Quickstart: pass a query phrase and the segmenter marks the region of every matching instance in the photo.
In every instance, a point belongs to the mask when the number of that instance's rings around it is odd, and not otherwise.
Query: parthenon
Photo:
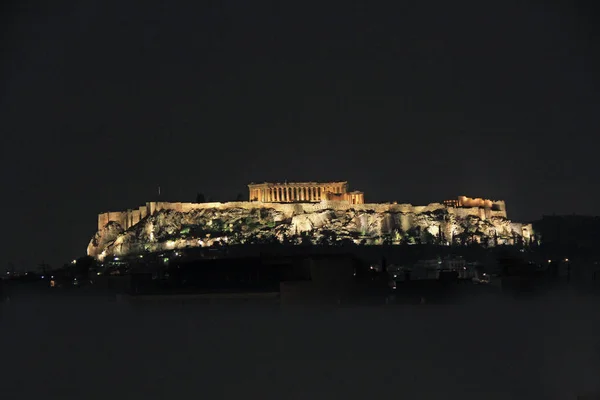
[[[352,204],[364,204],[364,193],[359,191],[348,192],[348,184],[345,180],[338,182],[314,182],[256,183],[252,183],[248,185],[249,189],[249,201],[272,202],[288,203],[295,202],[319,202],[323,200],[331,200],[346,201]]]

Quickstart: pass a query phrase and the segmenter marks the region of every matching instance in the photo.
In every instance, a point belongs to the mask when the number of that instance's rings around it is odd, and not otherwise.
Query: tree
[[[243,201],[243,197],[242,193],[238,193],[236,197],[236,200],[234,201],[239,202]]]
[[[426,244],[436,244],[436,237],[427,230],[423,230],[421,234],[421,243]]]
[[[384,245],[391,245],[393,244],[393,240],[392,235],[391,235],[388,234],[383,236],[382,243]]]
[[[196,198],[196,203],[204,203],[205,201],[205,197],[203,193],[198,192]]]
[[[301,242],[300,244],[303,245],[307,246],[312,245],[312,242],[308,232],[305,231],[300,234]]]

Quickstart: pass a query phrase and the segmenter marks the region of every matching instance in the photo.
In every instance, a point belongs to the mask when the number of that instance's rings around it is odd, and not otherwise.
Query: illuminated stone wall
[[[363,204],[351,204],[347,201],[324,200],[314,203],[275,203],[254,201],[232,202],[191,203],[173,202],[149,202],[137,209],[131,209],[121,212],[108,212],[98,215],[98,230],[102,229],[108,222],[113,221],[119,223],[124,229],[128,229],[147,216],[162,210],[172,210],[182,212],[188,212],[194,210],[215,208],[220,210],[239,208],[249,210],[253,209],[266,208],[274,209],[284,214],[287,219],[295,215],[317,212],[324,210],[344,211],[352,209],[359,211],[373,211],[377,213],[391,212],[408,214],[409,213],[420,214],[444,209],[460,218],[474,216],[484,220],[496,217],[506,218],[506,211],[494,211],[486,208],[476,207],[450,207],[441,203],[434,203],[424,206],[416,206],[409,204],[381,203]]]

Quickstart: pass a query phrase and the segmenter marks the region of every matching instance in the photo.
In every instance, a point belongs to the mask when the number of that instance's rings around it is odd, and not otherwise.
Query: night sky
[[[21,1],[2,6],[0,113],[2,180],[2,238],[0,270],[10,262],[22,270],[45,260],[55,266],[83,254],[96,228],[98,212],[130,209],[155,198],[159,184],[165,200],[194,201],[198,191],[215,200],[233,200],[252,181],[348,180],[352,188],[364,191],[367,202],[390,201],[424,204],[464,195],[507,200],[509,219],[532,220],[547,214],[600,214],[599,167],[597,137],[600,126],[598,31],[596,13],[587,2],[566,1],[561,5],[539,5],[521,0],[496,2],[440,0],[370,4],[351,1],[270,3],[249,1],[196,2],[62,1]]]

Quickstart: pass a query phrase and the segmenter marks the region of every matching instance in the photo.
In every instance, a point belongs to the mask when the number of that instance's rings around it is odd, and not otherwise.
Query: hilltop
[[[475,242],[490,246],[505,244],[528,243],[533,239],[532,226],[513,222],[500,215],[486,215],[476,208],[457,209],[440,204],[418,207],[399,205],[346,205],[322,203],[318,205],[286,205],[262,203],[237,202],[205,204],[200,207],[179,211],[174,207],[162,207],[128,227],[117,221],[109,221],[101,226],[88,245],[87,254],[101,259],[107,256],[129,255],[184,248],[236,244],[263,244],[267,243],[318,244],[353,243],[359,245],[398,244],[421,244],[461,245]]]

